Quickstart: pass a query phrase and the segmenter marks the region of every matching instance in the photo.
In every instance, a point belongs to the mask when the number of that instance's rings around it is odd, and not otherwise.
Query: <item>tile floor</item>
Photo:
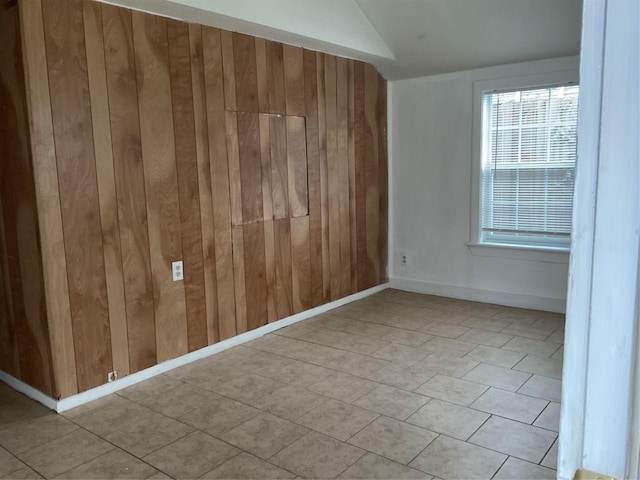
[[[562,358],[563,318],[559,315],[388,290],[159,376],[58,416],[0,383],[0,478],[285,478],[555,479]]]

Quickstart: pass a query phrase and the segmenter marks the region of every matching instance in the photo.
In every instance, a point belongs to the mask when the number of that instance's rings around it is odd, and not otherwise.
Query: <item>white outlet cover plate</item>
[[[172,262],[172,271],[173,281],[179,281],[183,280],[183,262],[181,261],[174,261],[176,262]]]

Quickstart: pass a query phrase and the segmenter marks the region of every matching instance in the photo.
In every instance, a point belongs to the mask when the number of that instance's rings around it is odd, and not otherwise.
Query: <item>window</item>
[[[548,87],[513,90],[482,91],[481,108],[482,117],[480,146],[481,168],[480,174],[479,243],[514,245],[568,249],[570,240],[574,178],[575,174],[578,86],[573,83]]]

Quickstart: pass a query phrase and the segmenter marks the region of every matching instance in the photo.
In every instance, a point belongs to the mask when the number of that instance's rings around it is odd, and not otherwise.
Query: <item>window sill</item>
[[[474,256],[505,258],[546,263],[569,264],[570,249],[547,247],[533,247],[517,245],[505,245],[471,242],[467,245]]]

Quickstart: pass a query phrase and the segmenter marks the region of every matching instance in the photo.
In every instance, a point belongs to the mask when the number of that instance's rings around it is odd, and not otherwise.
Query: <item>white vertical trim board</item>
[[[0,370],[0,380],[16,390],[41,403],[47,407],[60,413],[100,398],[150,378],[230,348],[258,338],[266,334],[287,326],[315,316],[344,305],[364,298],[389,288],[389,284],[385,283],[357,293],[288,317],[190,353],[159,364],[111,382],[60,400],[55,400],[36,389]]]

